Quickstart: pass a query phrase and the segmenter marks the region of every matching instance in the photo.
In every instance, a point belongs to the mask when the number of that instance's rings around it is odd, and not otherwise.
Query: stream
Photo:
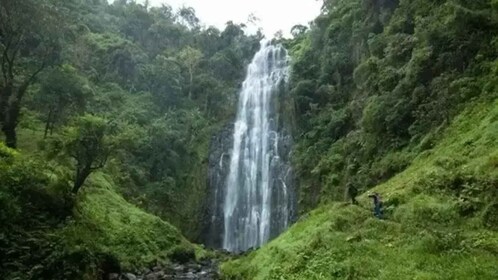
[[[141,271],[132,273],[126,272],[121,274],[113,273],[108,276],[108,280],[154,280],[177,279],[188,279],[211,280],[215,280],[220,279],[218,269],[219,262],[216,260],[205,260],[207,261],[191,262],[184,264],[172,264],[161,266],[159,265],[149,269],[144,269]]]

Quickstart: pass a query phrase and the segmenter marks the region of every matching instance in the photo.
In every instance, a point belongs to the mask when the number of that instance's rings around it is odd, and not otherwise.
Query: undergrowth
[[[487,101],[470,107],[456,118],[432,149],[423,149],[406,170],[370,191],[381,193],[385,206],[385,220],[375,219],[371,212],[371,202],[366,193],[359,197],[360,206],[351,206],[344,203],[326,204],[306,215],[285,233],[267,245],[245,257],[227,262],[222,267],[225,279],[495,279],[498,274],[498,225],[496,217],[498,206],[498,153],[498,101]]]
[[[100,279],[105,273],[133,270],[173,261],[183,261],[208,254],[204,249],[187,241],[175,227],[155,216],[147,213],[126,201],[117,191],[117,187],[111,178],[104,173],[95,173],[76,197],[69,193],[70,186],[66,181],[67,170],[63,167],[42,161],[34,155],[28,156],[7,148],[0,142],[0,222],[2,226],[0,230],[0,279]]]

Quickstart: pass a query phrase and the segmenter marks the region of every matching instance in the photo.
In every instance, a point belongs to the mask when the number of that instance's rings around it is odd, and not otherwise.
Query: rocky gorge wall
[[[270,125],[276,139],[269,140],[276,145],[271,165],[272,173],[268,183],[271,191],[271,202],[272,208],[270,212],[272,219],[270,230],[270,239],[276,238],[288,225],[294,222],[297,216],[297,187],[296,180],[291,163],[294,129],[294,102],[289,93],[286,82],[275,84],[275,89],[269,100],[270,111],[269,115]],[[222,248],[225,228],[224,203],[226,198],[227,182],[230,170],[232,151],[234,144],[234,122],[232,121],[212,136],[209,149],[207,183],[207,195],[204,207],[200,240],[209,248]],[[286,196],[287,203],[278,200]],[[285,205],[285,209],[281,209],[280,205]],[[283,196],[282,191],[288,192]]]

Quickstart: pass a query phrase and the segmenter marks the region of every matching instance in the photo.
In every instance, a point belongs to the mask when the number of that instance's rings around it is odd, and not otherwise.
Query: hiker
[[[358,191],[356,187],[351,183],[348,183],[347,186],[347,191],[348,195],[351,200],[351,202],[353,205],[357,205],[358,203],[356,199],[357,194],[358,196]]]
[[[382,205],[382,201],[380,195],[376,192],[372,194],[367,197],[371,197],[373,199],[374,207],[374,216],[380,219],[384,218],[383,217]]]

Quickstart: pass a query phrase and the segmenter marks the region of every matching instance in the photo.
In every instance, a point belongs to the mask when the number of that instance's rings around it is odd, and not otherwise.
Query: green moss
[[[4,143],[0,142],[0,159],[2,162],[0,163],[4,164],[5,163],[10,165],[13,161],[18,155],[18,153],[14,150],[7,147]]]

